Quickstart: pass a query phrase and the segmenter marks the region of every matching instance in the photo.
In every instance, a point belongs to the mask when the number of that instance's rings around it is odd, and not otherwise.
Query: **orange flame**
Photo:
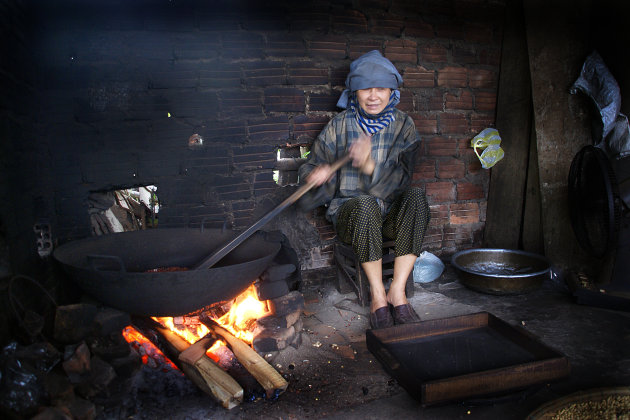
[[[252,285],[244,292],[236,298],[228,312],[216,321],[223,326],[233,334],[244,341],[251,344],[253,340],[253,330],[255,327],[255,321],[259,318],[265,315],[268,311],[266,303],[258,300],[254,285]]]
[[[253,340],[253,332],[256,320],[268,313],[267,304],[258,300],[254,285],[252,285],[240,295],[235,298],[229,311],[219,318],[214,319],[217,323],[221,325],[229,331],[235,336],[248,343],[251,344]],[[180,336],[187,341],[192,344],[208,334],[210,331],[206,326],[199,322],[184,322],[185,326],[175,322],[175,318],[169,317],[154,317],[153,319]],[[217,349],[222,345],[226,345],[223,341],[219,340],[205,353],[215,361],[219,358],[215,354]],[[194,319],[194,316],[186,319],[187,320]],[[181,316],[178,320],[183,320]]]

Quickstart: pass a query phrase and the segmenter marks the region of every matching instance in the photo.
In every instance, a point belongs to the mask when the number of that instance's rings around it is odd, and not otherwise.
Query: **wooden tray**
[[[534,336],[522,328],[513,326],[486,312],[441,319],[424,321],[414,324],[399,325],[389,328],[365,331],[368,350],[379,360],[386,370],[411,395],[425,405],[468,400],[474,398],[499,396],[558,379],[568,375],[570,371],[568,360],[562,355],[546,346]]]

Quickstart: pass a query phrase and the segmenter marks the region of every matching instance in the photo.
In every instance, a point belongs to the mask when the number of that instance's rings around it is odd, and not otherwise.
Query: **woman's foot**
[[[377,329],[390,327],[394,325],[394,320],[390,311],[389,306],[383,306],[370,313],[370,325],[372,329]]]
[[[396,325],[414,323],[422,321],[418,315],[410,304],[406,303],[401,305],[395,306],[392,309],[393,320]]]

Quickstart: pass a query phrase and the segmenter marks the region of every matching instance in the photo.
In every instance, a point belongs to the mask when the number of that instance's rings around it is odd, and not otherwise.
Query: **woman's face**
[[[388,104],[391,93],[391,88],[370,88],[368,89],[361,89],[356,91],[357,100],[359,105],[366,113],[374,115],[382,112]]]

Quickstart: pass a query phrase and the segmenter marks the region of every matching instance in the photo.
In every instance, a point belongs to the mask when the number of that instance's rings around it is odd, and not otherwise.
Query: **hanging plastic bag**
[[[419,257],[415,260],[413,271],[413,278],[415,283],[428,283],[433,281],[440,277],[445,267],[445,266],[441,259],[433,254],[426,251],[423,251]]]
[[[486,128],[471,140],[471,144],[484,169],[489,169],[504,157],[504,150],[500,147],[501,139],[497,130],[493,128]],[[483,151],[480,155],[478,149]]]

